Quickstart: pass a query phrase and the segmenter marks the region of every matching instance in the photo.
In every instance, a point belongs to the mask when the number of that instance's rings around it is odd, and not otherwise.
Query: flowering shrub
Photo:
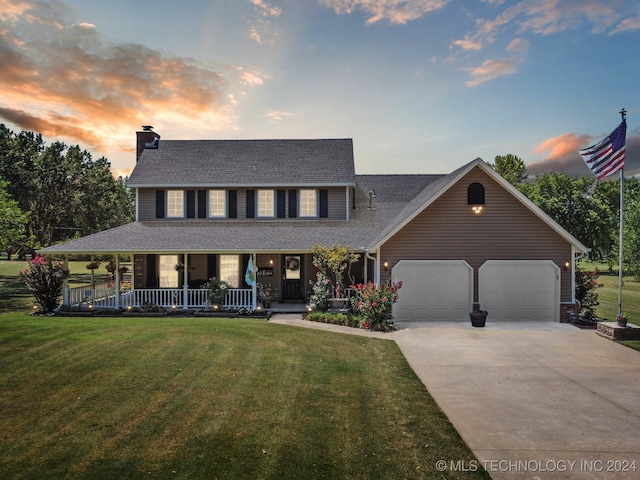
[[[211,277],[209,281],[203,284],[201,288],[207,289],[209,296],[209,301],[211,305],[223,305],[226,296],[229,288],[230,288],[230,284],[224,280],[220,280],[215,277]]]
[[[397,291],[401,288],[403,282],[385,284],[380,286],[375,285],[372,281],[366,284],[351,285],[355,295],[350,298],[353,313],[362,317],[361,327],[373,330],[390,330],[391,307],[398,299]]]
[[[321,272],[317,272],[316,276],[317,280],[312,286],[313,292],[310,298],[310,302],[318,311],[325,312],[329,307],[328,299],[332,297],[333,293],[333,287],[331,282],[327,276]]]
[[[41,309],[45,313],[53,312],[58,305],[62,294],[63,282],[69,275],[69,271],[61,262],[52,260],[50,257],[45,257],[38,255],[31,260],[28,268],[20,273],[27,288],[34,296]]]

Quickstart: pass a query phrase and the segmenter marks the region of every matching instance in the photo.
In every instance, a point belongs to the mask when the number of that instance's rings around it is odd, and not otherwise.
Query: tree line
[[[588,255],[590,259],[608,264],[610,269],[619,262],[619,237],[620,187],[619,175],[599,182],[593,174],[577,177],[557,172],[545,172],[529,178],[524,160],[512,154],[496,156],[493,168],[553,219],[591,250]],[[625,273],[640,278],[640,181],[634,177],[624,179],[624,207],[623,256]]]
[[[127,178],[113,178],[110,164],[105,157],[94,160],[89,152],[77,146],[68,146],[59,140],[47,145],[40,134],[27,131],[16,133],[0,123],[0,252],[21,257],[26,254],[62,241],[98,232],[131,222],[135,217],[135,194],[127,186]]]

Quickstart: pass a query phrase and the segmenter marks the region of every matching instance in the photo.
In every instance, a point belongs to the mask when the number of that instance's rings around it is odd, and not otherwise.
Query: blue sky
[[[496,155],[511,153],[522,157],[532,173],[551,169],[580,175],[588,172],[577,152],[609,134],[620,123],[620,108],[628,110],[626,175],[640,174],[640,53],[640,3],[635,0],[518,0],[182,0],[62,0],[58,1],[0,0],[0,121],[14,130],[40,131],[48,141],[57,139],[89,149],[95,156],[107,156],[115,172],[127,174],[135,165],[135,131],[149,123],[165,139],[321,138],[353,138],[358,173],[447,173],[479,156],[491,163]]]

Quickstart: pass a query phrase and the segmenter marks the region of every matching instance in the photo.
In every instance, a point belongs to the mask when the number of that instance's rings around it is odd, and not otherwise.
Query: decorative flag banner
[[[580,155],[582,155],[585,162],[592,172],[600,179],[617,172],[624,168],[626,136],[626,121],[624,118],[620,125],[607,137],[598,143],[580,151]]]
[[[252,258],[252,256],[249,256],[249,259],[245,275],[245,280],[248,285],[252,287],[256,286],[256,276]]]

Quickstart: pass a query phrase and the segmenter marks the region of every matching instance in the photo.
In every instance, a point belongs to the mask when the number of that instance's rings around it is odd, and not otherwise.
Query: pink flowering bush
[[[58,306],[61,298],[64,279],[68,278],[69,270],[65,268],[62,262],[52,260],[50,257],[45,257],[38,255],[31,260],[28,268],[20,273],[27,288],[33,294],[43,313],[51,313]]]
[[[392,305],[397,301],[398,297],[397,291],[402,287],[402,282],[385,284],[380,286],[376,285],[372,282],[365,284],[351,285],[354,294],[350,299],[352,311],[362,318],[361,323],[362,328],[374,330],[390,330],[391,326],[390,322]]]

